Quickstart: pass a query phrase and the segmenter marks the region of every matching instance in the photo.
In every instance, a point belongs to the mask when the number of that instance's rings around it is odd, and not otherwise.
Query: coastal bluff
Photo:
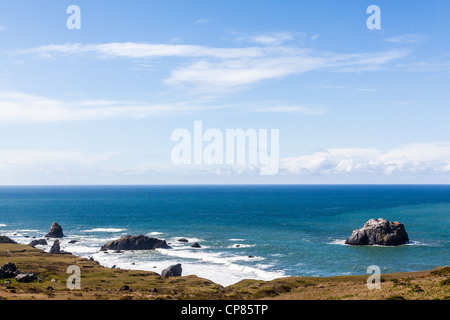
[[[397,221],[391,222],[385,219],[380,218],[378,219],[371,219],[365,223],[362,228],[354,230],[349,238],[345,242],[345,244],[354,245],[372,245],[395,246],[402,245],[410,241],[407,233],[403,224]]]
[[[450,267],[439,267],[429,270],[411,272],[383,273],[382,290],[367,290],[367,274],[330,277],[285,277],[268,281],[247,279],[226,287],[217,284],[207,279],[192,275],[186,275],[178,277],[166,277],[151,271],[108,268],[88,259],[75,256],[71,254],[51,254],[24,244],[0,243],[0,266],[4,266],[3,271],[13,270],[13,274],[5,275],[9,278],[0,281],[0,295],[3,300],[138,300],[253,300],[261,299],[300,300],[395,300],[423,300],[450,299],[448,289],[450,277]],[[72,290],[67,287],[67,266],[77,265],[82,273],[82,290]],[[17,275],[16,268],[27,277],[15,279]],[[25,284],[25,280],[33,281]]]
[[[100,251],[113,250],[153,250],[158,248],[167,249],[171,249],[171,247],[167,244],[165,240],[161,240],[156,238],[152,238],[142,235],[128,235],[120,238],[116,240],[111,241],[107,243],[101,247]]]

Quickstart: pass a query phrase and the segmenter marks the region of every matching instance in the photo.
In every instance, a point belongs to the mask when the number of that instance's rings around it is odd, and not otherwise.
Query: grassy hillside
[[[0,280],[0,299],[17,300],[23,299],[30,300],[68,300],[109,300],[174,299],[205,300],[235,299],[239,300],[254,299],[281,299],[285,300],[300,299],[316,300],[325,299],[356,299],[360,300],[411,299],[425,300],[430,299],[450,299],[450,267],[441,267],[428,271],[382,274],[381,290],[369,290],[366,285],[368,275],[332,277],[287,277],[270,281],[244,280],[236,284],[225,287],[193,275],[169,278],[162,277],[153,272],[145,271],[114,269],[103,267],[92,261],[69,254],[50,254],[30,246],[17,244],[0,244],[0,266],[8,262],[13,262],[21,272],[35,272],[39,278],[38,282],[28,283],[19,283],[14,280]],[[66,283],[69,276],[66,271],[70,265],[77,265],[81,271],[81,290],[68,290]],[[124,286],[128,286],[129,290],[120,290]]]

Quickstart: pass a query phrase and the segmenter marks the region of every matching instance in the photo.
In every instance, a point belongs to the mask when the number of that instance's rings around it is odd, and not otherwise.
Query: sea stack
[[[364,224],[363,228],[358,229],[353,231],[350,237],[345,242],[345,244],[354,245],[372,245],[395,246],[404,244],[408,242],[409,238],[403,224],[397,221],[391,222],[385,219],[380,218],[378,219],[371,219]]]
[[[44,237],[53,238],[62,238],[63,236],[63,231],[61,226],[55,222],[52,223],[49,233]]]
[[[166,241],[155,238],[150,238],[146,236],[142,235],[132,236],[133,235],[128,235],[120,238],[116,240],[111,241],[107,243],[101,247],[101,251],[110,250],[153,250],[157,248],[167,249],[171,249],[171,247],[167,245]]]
[[[49,252],[50,253],[56,254],[60,254],[61,253],[59,240],[55,240]]]

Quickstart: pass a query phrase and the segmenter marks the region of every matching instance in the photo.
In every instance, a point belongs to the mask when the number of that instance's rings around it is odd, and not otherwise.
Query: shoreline
[[[51,254],[24,244],[0,244],[0,266],[8,262],[15,263],[18,269],[24,272],[35,272],[40,280],[30,283],[20,283],[15,280],[0,280],[0,299],[17,300],[167,300],[247,300],[265,299],[286,300],[432,300],[450,300],[450,267],[437,267],[432,270],[381,274],[381,289],[368,290],[367,279],[370,275],[349,275],[329,277],[284,277],[268,281],[247,279],[225,287],[206,279],[193,275],[177,277],[163,277],[152,271],[121,269],[114,269],[102,266],[93,261],[70,254]],[[67,279],[71,276],[67,272],[67,268],[72,265],[79,266],[81,273],[81,290],[71,290],[67,288]]]

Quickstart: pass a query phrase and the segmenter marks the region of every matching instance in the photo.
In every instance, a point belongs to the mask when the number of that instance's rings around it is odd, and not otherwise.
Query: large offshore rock
[[[155,238],[151,238],[143,235],[131,236],[133,235],[128,235],[120,238],[116,240],[111,241],[107,243],[101,247],[101,251],[110,250],[153,250],[157,248],[170,249],[172,248],[167,245],[166,241]]]
[[[63,231],[61,226],[55,222],[52,223],[49,233],[44,237],[55,238],[61,238],[65,235],[63,235]]]
[[[409,238],[403,224],[397,221],[391,222],[385,219],[380,218],[378,219],[372,219],[366,222],[362,228],[353,231],[350,237],[345,242],[346,244],[355,245],[373,245],[396,246],[404,244],[408,242]]]

